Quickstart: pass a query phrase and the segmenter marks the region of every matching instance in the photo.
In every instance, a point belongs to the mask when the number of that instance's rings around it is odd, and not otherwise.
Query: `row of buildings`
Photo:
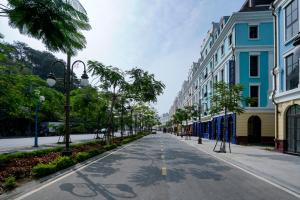
[[[169,118],[175,113],[178,108],[195,105],[201,107],[201,120],[190,122],[194,127],[199,127],[203,136],[210,139],[215,139],[225,133],[226,139],[234,143],[242,144],[251,143],[275,143],[277,149],[283,152],[300,153],[300,100],[299,71],[300,40],[298,35],[300,26],[299,13],[299,0],[246,0],[239,11],[234,13],[230,16],[222,16],[219,22],[213,22],[202,43],[199,60],[191,64],[187,80],[185,80],[168,113]],[[246,111],[242,114],[230,113],[227,122],[228,131],[223,134],[224,117],[222,113],[217,116],[210,116],[209,112],[211,105],[210,98],[213,94],[213,84],[219,81],[236,84],[242,84],[244,88],[243,93],[245,97],[257,98],[256,102],[244,106]]]

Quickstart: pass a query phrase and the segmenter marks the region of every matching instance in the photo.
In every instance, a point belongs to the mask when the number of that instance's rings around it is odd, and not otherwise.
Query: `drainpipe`
[[[277,67],[278,63],[277,62],[278,41],[277,40],[277,17],[275,13],[275,9],[274,2],[271,4],[272,10],[272,14],[274,18],[274,37],[275,35],[274,43],[274,66],[272,70],[274,85],[272,93],[272,101],[275,106],[275,146],[278,150],[278,113],[279,115],[278,109],[278,105],[275,100],[275,98],[277,87],[277,75],[275,71]]]

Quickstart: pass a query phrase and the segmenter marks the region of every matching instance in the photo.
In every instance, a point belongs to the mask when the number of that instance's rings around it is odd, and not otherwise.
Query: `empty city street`
[[[43,185],[39,185],[28,193],[24,193],[14,198],[30,200],[62,199],[66,200],[85,199],[105,199],[109,200],[118,199],[137,199],[146,200],[150,199],[161,200],[176,199],[180,200],[187,199],[216,200],[221,199],[234,200],[232,199],[240,200],[245,199],[282,200],[297,199],[297,198],[282,190],[275,187],[270,184],[214,158],[209,155],[194,148],[168,134],[159,134],[147,136],[97,160],[88,165],[63,176]]]

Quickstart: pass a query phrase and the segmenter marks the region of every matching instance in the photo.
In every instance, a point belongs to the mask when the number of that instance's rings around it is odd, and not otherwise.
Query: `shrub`
[[[69,167],[75,164],[75,163],[71,157],[63,156],[64,157],[60,157],[53,161],[54,165],[56,165],[56,171],[64,169]]]
[[[56,165],[52,163],[45,164],[41,163],[42,164],[39,164],[33,167],[32,171],[34,175],[34,176],[38,177],[42,177],[53,173],[56,172]]]
[[[15,188],[17,184],[16,185],[16,181],[15,177],[11,176],[7,178],[4,180],[4,188],[8,190],[11,190]]]
[[[0,154],[0,167],[3,163],[4,166],[9,160],[16,158],[25,158],[35,156],[40,156],[48,154],[52,152],[57,152],[62,150],[62,147],[58,147],[56,148],[52,148],[40,150],[29,152],[24,152],[8,153]]]
[[[111,144],[110,145],[106,145],[105,144],[104,149],[107,151],[111,150],[117,147],[117,145],[115,144]]]
[[[132,138],[127,138],[123,140],[122,143],[125,144],[129,143],[134,140],[130,139]]]
[[[75,159],[77,162],[81,162],[88,159],[89,158],[93,156],[89,153],[85,152],[80,152],[76,154]]]
[[[33,167],[32,171],[34,175],[34,176],[41,177],[48,175],[53,173],[71,166],[75,164],[75,162],[69,157],[67,157],[63,156],[65,157],[60,157],[53,161],[47,164],[45,164],[41,163]]]
[[[88,152],[91,158],[92,157],[98,155],[104,152],[104,150],[102,149],[98,149],[100,150],[93,150]]]

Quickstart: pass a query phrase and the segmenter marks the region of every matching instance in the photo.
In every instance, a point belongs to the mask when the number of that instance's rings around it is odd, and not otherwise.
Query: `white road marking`
[[[121,148],[106,155],[98,159],[80,167],[79,168],[64,175],[46,184],[27,193],[16,198],[15,200],[21,200],[43,189],[53,184],[54,183],[58,182],[58,181],[63,179],[89,166],[111,155],[120,151],[125,148],[129,147],[130,146],[134,144],[130,144]]]
[[[216,156],[211,153],[204,150],[198,148],[193,144],[190,145],[197,149],[211,156],[228,164],[238,169],[259,179],[276,187],[277,188],[282,190],[300,199],[300,194],[297,193],[276,183],[273,182],[252,172],[248,170],[230,162],[222,158]],[[187,141],[186,144],[188,144]]]

